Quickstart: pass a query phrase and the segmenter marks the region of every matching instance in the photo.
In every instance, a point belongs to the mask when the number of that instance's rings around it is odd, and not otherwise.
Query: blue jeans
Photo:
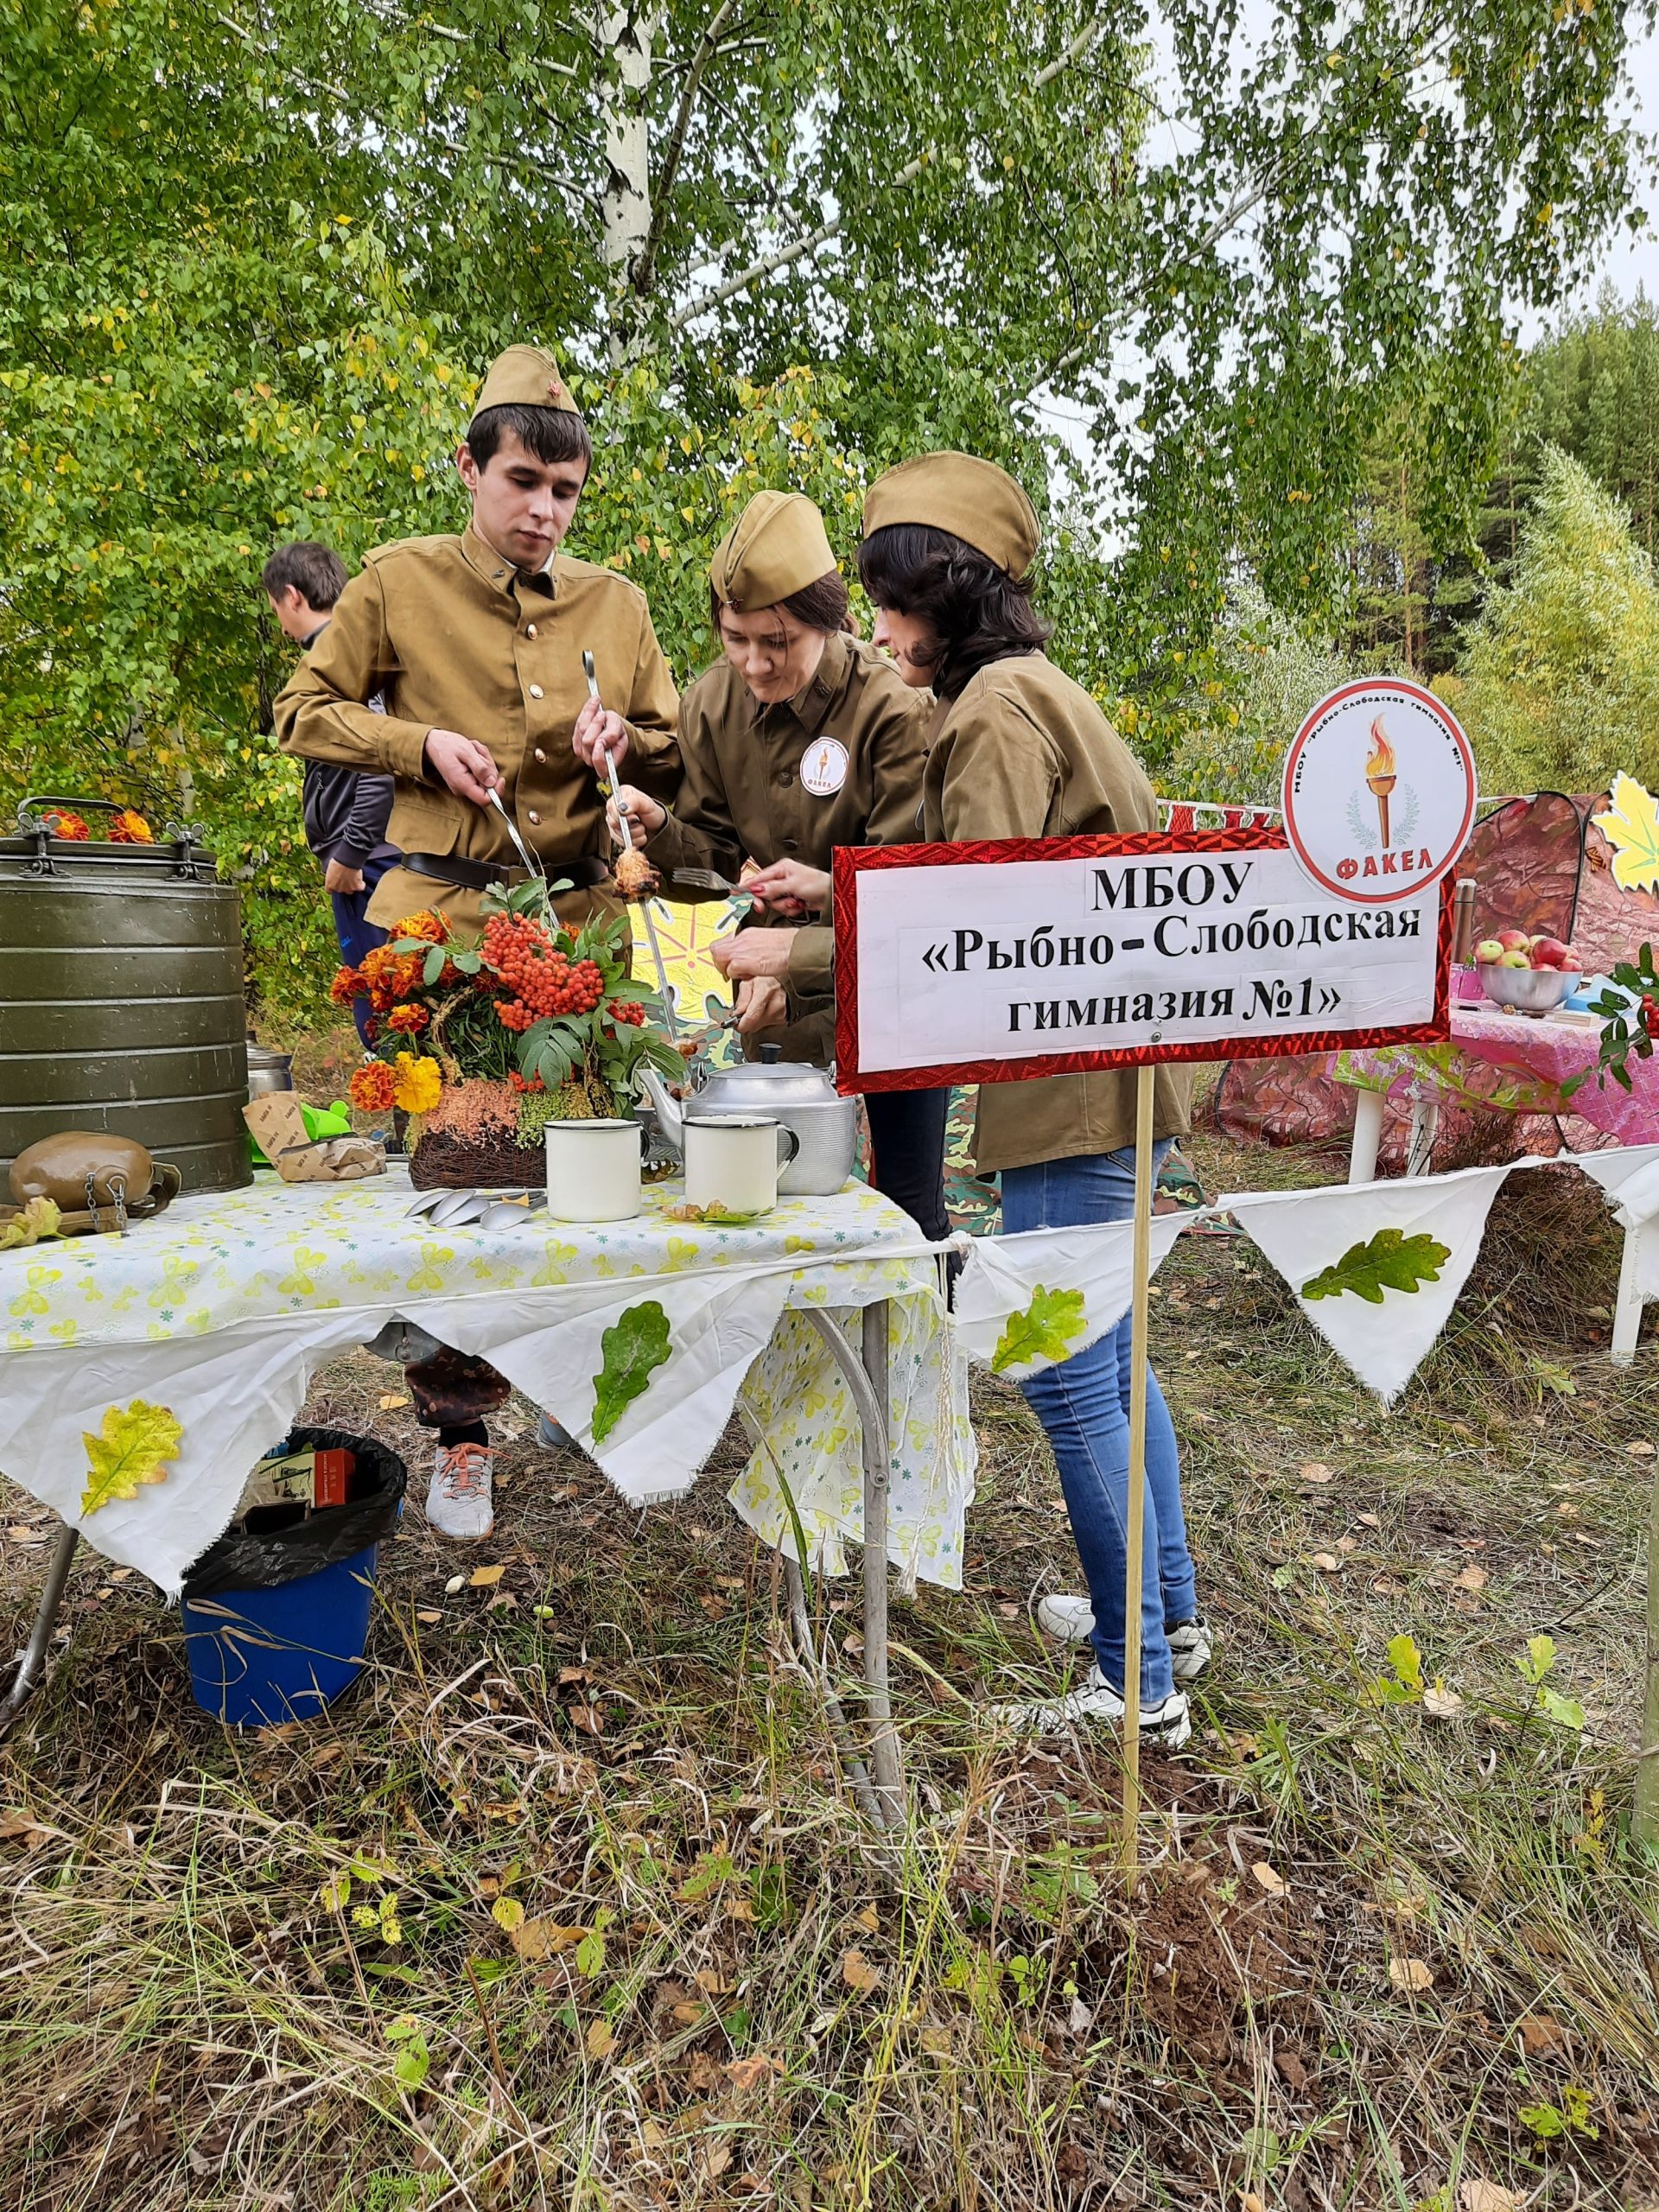
[[[1021,1386],[1050,1439],[1094,1611],[1093,1649],[1103,1676],[1121,1694],[1125,1672],[1125,1598],[1131,1321],[1127,1314],[1116,1328],[1078,1355],[1040,1372]],[[1171,1419],[1154,1376],[1147,1372],[1141,1694],[1143,1704],[1156,1705],[1175,1688],[1165,1629],[1197,1613],[1195,1569],[1187,1546],[1179,1484],[1179,1450]],[[1001,1173],[1003,1228],[1007,1235],[1042,1228],[1109,1223],[1133,1218],[1135,1151],[1130,1146],[1111,1154],[1063,1159]],[[1161,1141],[1154,1147],[1154,1176],[1169,1147]]]
[[[388,859],[372,862],[364,869],[365,888],[357,893],[330,893],[336,939],[345,964],[356,968],[369,950],[385,943],[388,931],[366,919],[366,909],[379,880],[392,862]],[[370,1012],[367,1001],[359,998],[352,1002],[353,1017],[362,1042],[367,1046],[366,1024]]]

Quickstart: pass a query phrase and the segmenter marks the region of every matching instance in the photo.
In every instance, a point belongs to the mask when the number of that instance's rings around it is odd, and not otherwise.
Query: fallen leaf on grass
[[[579,1946],[591,1932],[586,1926],[561,1924],[542,1917],[525,1918],[511,1930],[511,1940],[519,1958],[533,1962]],[[517,1900],[498,1899],[498,1917],[499,1906],[516,1904]]]
[[[1446,1688],[1438,1678],[1433,1685],[1424,1691],[1421,1700],[1424,1711],[1431,1717],[1440,1719],[1451,1719],[1464,1710],[1465,1700],[1459,1694]]]
[[[1381,1527],[1380,1516],[1376,1513],[1368,1511],[1358,1514],[1357,1518],[1360,1524],[1374,1529]]]
[[[880,1978],[880,1970],[869,1961],[861,1949],[855,1947],[845,1952],[841,1961],[841,1972],[843,1980],[850,1988],[860,1993],[868,1993],[876,1988]]]
[[[407,1396],[388,1394],[379,1396],[379,1410],[385,1411],[398,1409],[408,1406],[410,1402]]]
[[[492,1588],[501,1580],[506,1570],[505,1563],[491,1566],[480,1567],[474,1569],[468,1579],[470,1586]]]
[[[873,1934],[880,1932],[880,1923],[879,1913],[875,1906],[872,1904],[861,1910],[854,1917],[857,1925]]]
[[[772,2076],[784,2071],[779,2063],[767,2055],[759,2054],[752,2056],[733,2060],[725,2065],[723,2072],[734,2087],[741,2092],[763,2085]]]
[[[1304,1483],[1322,1484],[1330,1483],[1334,1478],[1334,1471],[1324,1463],[1313,1462],[1306,1464],[1300,1470],[1300,1479]]]
[[[416,1616],[418,1622],[428,1624],[439,1624],[443,1618],[442,1611],[435,1610],[417,1610]]]
[[[1337,1540],[1336,1549],[1340,1554],[1348,1554],[1357,1548],[1357,1539],[1345,1534]]]
[[[1279,1896],[1286,1894],[1288,1885],[1281,1876],[1265,1860],[1253,1864],[1251,1871],[1255,1882],[1268,1895]]]
[[[1404,1593],[1406,1586],[1396,1578],[1387,1574],[1382,1574],[1373,1579],[1369,1586],[1374,1593],[1388,1596],[1397,1596]]]
[[[1325,1573],[1335,1573],[1340,1571],[1342,1562],[1334,1553],[1322,1551],[1313,1554],[1313,1562],[1317,1568]]]
[[[1624,1449],[1629,1456],[1642,1458],[1655,1456],[1656,1447],[1652,1441],[1639,1440],[1628,1443]]]
[[[1518,2024],[1527,2053],[1535,2056],[1555,2051],[1565,2048],[1566,2037],[1559,2020],[1550,2014],[1522,2017]]]
[[[609,2024],[602,2018],[595,2018],[589,2024],[584,2041],[588,2056],[594,2060],[601,2060],[609,2056],[614,2048],[616,2038]]]
[[[722,2139],[710,2145],[706,2155],[707,2173],[710,2178],[717,2178],[729,2168],[733,2160],[733,2152],[729,2144]]]
[[[444,1592],[446,1595],[457,1594],[466,1585],[466,1577],[460,1573],[449,1577],[445,1582]]]
[[[1486,1586],[1491,1579],[1487,1570],[1471,1563],[1463,1568],[1454,1579],[1454,1586],[1469,1591],[1478,1591]]]
[[[1520,2194],[1484,2178],[1468,2177],[1460,2182],[1458,2199],[1459,2212],[1520,2212],[1523,2201]]]
[[[1396,1990],[1419,1992],[1431,1988],[1433,1980],[1432,1969],[1420,1958],[1397,1955],[1389,1959],[1388,1966],[1388,1978]]]
[[[577,1729],[594,1737],[598,1737],[603,1734],[603,1721],[598,1708],[591,1705],[576,1705],[568,1708],[571,1721]]]
[[[526,1920],[525,1909],[520,1900],[508,1897],[498,1897],[492,1906],[492,1916],[500,1927],[511,1936],[515,1936],[523,1927]]]

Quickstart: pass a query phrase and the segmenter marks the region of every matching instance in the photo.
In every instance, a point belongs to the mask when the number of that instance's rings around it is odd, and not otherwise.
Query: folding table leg
[[[1614,1310],[1611,1353],[1612,1363],[1627,1367],[1634,1360],[1639,1335],[1643,1302],[1637,1287],[1637,1263],[1642,1226],[1637,1225],[1625,1229],[1619,1278]]]
[[[29,1642],[9,1692],[0,1704],[0,1733],[10,1726],[38,1685],[79,1536],[78,1530],[66,1527],[60,1529],[41,1592]]]
[[[896,1829],[905,1825],[905,1792],[901,1746],[891,1717],[888,1641],[887,1510],[889,1479],[889,1445],[887,1426],[889,1310],[886,1300],[864,1308],[861,1359],[837,1324],[827,1313],[805,1308],[805,1318],[823,1339],[849,1388],[860,1416],[863,1472],[864,1671],[870,1724],[870,1759],[876,1798],[887,1826]]]

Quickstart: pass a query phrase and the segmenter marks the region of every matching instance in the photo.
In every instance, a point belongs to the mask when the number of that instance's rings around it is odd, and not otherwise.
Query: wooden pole
[[[1145,1537],[1145,1485],[1147,1352],[1152,1220],[1154,1068],[1145,1065],[1137,1071],[1128,1462],[1127,1484],[1122,1816],[1121,1846],[1122,1868],[1132,1885],[1138,1870],[1139,1744],[1142,1586]]]

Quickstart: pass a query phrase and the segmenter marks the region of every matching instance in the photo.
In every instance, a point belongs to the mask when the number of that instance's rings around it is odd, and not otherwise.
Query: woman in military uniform
[[[930,842],[1156,830],[1159,820],[1151,784],[1090,696],[1048,660],[1028,582],[1039,541],[1037,517],[1024,491],[999,467],[968,455],[940,452],[909,462],[876,480],[866,499],[860,570],[878,615],[874,635],[906,683],[938,695],[924,780],[924,836]],[[1092,1643],[1096,1662],[1083,1688],[1058,1704],[1015,1708],[1009,1718],[1039,1732],[1057,1732],[1083,1718],[1122,1718],[1130,1333],[1128,1320],[1084,1351],[1042,1372],[1023,1386],[1052,1444],[1090,1595],[1045,1599],[1038,1618],[1052,1633]],[[1097,1071],[980,1086],[975,1151],[979,1174],[999,1171],[1005,1231],[1110,1222],[1132,1215],[1135,1178],[1134,1074]],[[1147,1378],[1146,1564],[1142,1596],[1141,1731],[1174,1745],[1191,1732],[1185,1684],[1202,1672],[1211,1652],[1185,1538],[1176,1437],[1154,1377]],[[1164,1067],[1157,1072],[1154,1160],[1186,1128],[1189,1087],[1184,1071]],[[805,983],[830,968],[830,931],[817,927],[792,946],[791,971]],[[745,943],[737,972],[765,973],[780,955],[779,940],[766,931]],[[792,870],[772,870],[776,890],[805,887]]]
[[[804,496],[766,490],[753,499],[710,562],[710,615],[723,657],[691,685],[681,701],[678,733],[683,780],[671,811],[631,785],[618,793],[670,899],[720,898],[721,890],[685,881],[687,869],[735,883],[745,863],[795,862],[820,885],[836,845],[902,842],[916,837],[930,702],[880,652],[847,632],[849,599],[817,506]],[[942,1168],[948,1092],[941,1090],[868,1096],[874,1183],[935,1239],[947,1234]],[[775,1042],[787,1057],[826,1064],[834,1052],[833,977],[819,963],[804,984],[790,970],[790,943],[815,931],[781,931],[775,972],[740,982],[739,1027],[753,1046]],[[804,916],[800,902],[779,893],[773,912]]]

